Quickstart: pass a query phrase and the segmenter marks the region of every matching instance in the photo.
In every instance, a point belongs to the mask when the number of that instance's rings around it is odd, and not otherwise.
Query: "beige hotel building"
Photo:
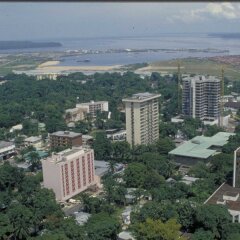
[[[67,149],[63,151],[58,153],[54,153],[49,157],[43,160],[42,161],[43,175],[43,179],[44,187],[48,188],[53,190],[55,194],[58,201],[64,201],[76,195],[85,190],[90,186],[95,184],[94,152],[91,148],[75,147],[71,148],[73,149]]]
[[[159,139],[159,100],[160,94],[154,94],[146,92],[142,93],[134,94],[132,97],[126,98],[122,100],[125,104],[126,122],[127,140],[132,147],[136,145],[144,144],[145,145],[151,144]]]

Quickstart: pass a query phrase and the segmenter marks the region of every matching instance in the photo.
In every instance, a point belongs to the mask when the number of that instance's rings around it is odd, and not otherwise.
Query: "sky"
[[[73,2],[69,3],[65,2],[40,2],[36,3],[32,2],[0,2],[0,40],[28,40],[47,39],[70,38],[107,37],[132,36],[158,36],[164,33],[181,33],[240,32],[240,3],[234,2],[169,2],[126,2],[97,2]]]

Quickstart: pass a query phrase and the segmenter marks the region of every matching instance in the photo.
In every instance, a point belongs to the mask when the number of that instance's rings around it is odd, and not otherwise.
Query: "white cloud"
[[[198,21],[203,21],[210,18],[219,18],[229,20],[240,19],[240,4],[238,3],[223,2],[221,3],[209,3],[205,6],[201,8],[193,9],[189,11],[181,11],[180,14],[174,16],[168,19],[170,21],[168,22],[182,21],[186,23],[190,23]]]
[[[236,7],[234,3],[234,6],[232,3],[226,2],[224,3],[209,3],[204,10],[204,12],[209,13],[211,15],[216,16],[223,17],[227,19],[235,19],[240,17],[240,16]]]

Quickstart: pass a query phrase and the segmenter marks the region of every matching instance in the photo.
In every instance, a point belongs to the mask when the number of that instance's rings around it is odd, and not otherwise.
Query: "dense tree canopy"
[[[63,116],[65,109],[74,107],[76,103],[76,98],[80,102],[87,102],[91,100],[105,100],[109,101],[113,120],[121,120],[120,114],[117,110],[118,106],[124,96],[128,96],[137,92],[152,91],[151,87],[151,83],[149,80],[140,78],[139,75],[129,72],[122,75],[118,73],[107,73],[101,74],[97,73],[88,77],[83,75],[82,73],[76,73],[73,75],[58,77],[58,81],[54,81],[47,79],[37,81],[35,77],[29,77],[25,75],[17,75],[11,74],[6,76],[7,83],[0,86],[0,128],[5,127],[10,127],[18,123],[22,122],[29,117],[37,119],[38,121],[46,123],[46,128],[49,133],[58,130],[64,130],[66,126],[63,119]],[[83,79],[87,82],[83,84],[79,80]],[[34,131],[34,128],[26,122],[32,130],[30,131]]]
[[[177,223],[175,219],[171,219],[164,223],[160,220],[153,220],[149,218],[145,222],[137,224],[135,228],[135,233],[137,240],[143,240],[141,239],[148,240],[160,240],[158,239],[165,240],[173,240],[180,239],[178,240],[183,240],[186,238],[180,237],[179,232],[181,226]]]

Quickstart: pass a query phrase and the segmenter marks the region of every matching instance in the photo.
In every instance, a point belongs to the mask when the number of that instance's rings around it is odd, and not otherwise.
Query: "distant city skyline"
[[[36,3],[32,2],[0,2],[0,27],[1,35],[0,40],[27,40],[69,38],[79,38],[141,36],[158,36],[164,33],[205,33],[228,32],[239,32],[240,18],[240,3],[234,2],[169,2],[171,3],[163,2],[131,2],[127,3],[121,2],[93,2],[75,2],[61,2],[57,3],[51,2],[40,2]]]

